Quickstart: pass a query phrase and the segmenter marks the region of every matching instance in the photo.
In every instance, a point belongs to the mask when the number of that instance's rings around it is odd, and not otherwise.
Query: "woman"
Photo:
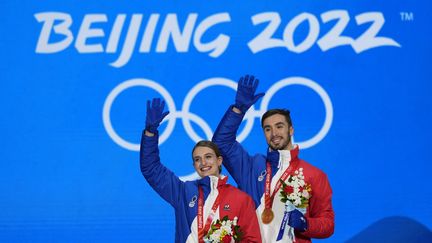
[[[159,99],[154,99],[151,103],[147,101],[146,127],[142,135],[140,155],[140,164],[142,173],[150,185],[160,196],[174,207],[176,219],[176,231],[175,238],[176,242],[232,242],[236,241],[249,242],[261,242],[260,230],[256,216],[254,203],[250,197],[233,186],[226,184],[227,177],[220,174],[222,161],[222,157],[216,145],[209,141],[197,142],[192,151],[193,166],[202,179],[191,181],[183,182],[172,172],[160,163],[158,144],[158,133],[157,129],[160,123],[169,112],[163,112],[165,103]],[[231,225],[232,233],[220,233],[224,227],[217,228],[225,224]]]

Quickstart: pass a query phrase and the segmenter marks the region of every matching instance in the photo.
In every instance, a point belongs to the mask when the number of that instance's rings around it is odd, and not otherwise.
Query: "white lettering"
[[[203,52],[210,52],[209,55],[214,58],[218,57],[227,49],[230,39],[230,37],[224,34],[220,34],[217,38],[212,41],[204,44],[200,41],[202,37],[208,29],[217,24],[225,22],[230,22],[230,17],[228,13],[222,13],[216,14],[208,17],[199,24],[195,32],[194,37],[194,45],[198,51]]]
[[[97,37],[104,37],[104,33],[102,29],[95,28],[91,30],[91,24],[99,22],[107,22],[107,18],[105,14],[89,14],[85,16],[79,31],[75,44],[76,49],[81,53],[94,53],[103,52],[103,48],[101,44],[86,44],[87,39]]]
[[[296,53],[300,53],[305,51],[309,49],[313,45],[317,39],[319,34],[319,23],[315,16],[311,14],[307,13],[302,13],[290,21],[286,27],[283,34],[284,39],[287,49]],[[296,29],[303,21],[308,21],[309,25],[309,31],[307,36],[305,40],[303,40],[300,44],[296,45],[295,44],[293,39],[294,33]]]
[[[157,13],[150,14],[146,24],[141,30],[143,14],[132,14],[129,27],[125,30],[126,14],[118,14],[111,27],[109,37],[105,37],[105,32],[110,26],[107,26],[108,18],[106,14],[87,14],[83,18],[76,36],[74,45],[78,53],[100,53],[104,51],[108,54],[119,53],[118,59],[109,64],[117,68],[124,66],[129,62],[134,52],[145,53],[155,52],[160,53],[167,52],[169,42],[173,44],[174,52],[188,52],[193,37],[193,45],[198,52],[207,53],[211,57],[216,58],[223,54],[228,48],[230,41],[230,36],[220,33],[211,41],[203,42],[204,36],[210,29],[219,24],[231,22],[230,14],[225,12],[210,15],[197,24],[198,13],[189,13],[181,28],[179,24],[177,14],[173,13],[167,14],[164,18],[158,34],[157,29],[161,15]],[[252,24],[256,26],[262,24],[266,24],[263,30],[250,40],[247,44],[252,53],[256,53],[273,48],[284,48],[291,52],[302,53],[310,49],[316,43],[320,49],[324,52],[336,47],[350,45],[356,53],[383,46],[401,47],[401,45],[391,38],[378,36],[385,22],[382,12],[367,12],[355,16],[356,25],[371,24],[358,38],[342,35],[349,26],[350,16],[347,10],[331,10],[321,14],[320,22],[312,13],[300,13],[285,24],[282,36],[276,36],[281,25],[281,18],[278,12],[267,12],[259,13],[251,17]],[[73,21],[69,14],[60,12],[41,12],[34,15],[36,19],[42,26],[36,46],[35,53],[55,53],[60,52],[68,48],[75,39],[71,29]],[[302,41],[295,43],[294,36],[301,24],[307,24],[308,31]],[[327,24],[334,21],[336,23],[319,39],[321,24]],[[135,48],[139,37],[139,48]]]
[[[109,64],[115,67],[120,67],[126,64],[129,60],[133,52],[136,42],[139,30],[142,20],[142,15],[140,14],[134,14],[132,17],[131,23],[128,30],[125,42],[124,42],[122,51],[119,58],[113,63]]]
[[[44,13],[39,13],[34,15],[38,22],[43,22],[43,26],[36,46],[36,53],[54,53],[59,52],[65,49],[72,43],[73,39],[72,33],[69,29],[72,23],[72,20],[69,14],[58,12],[46,12]],[[49,43],[52,28],[55,33],[65,36],[64,39],[55,43]],[[56,20],[61,22],[55,25],[53,24]]]
[[[371,12],[365,13],[356,16],[356,21],[359,26],[365,23],[372,22],[371,26],[360,36],[356,39],[352,46],[356,53],[359,53],[369,49],[381,46],[390,46],[401,47],[399,43],[390,38],[384,37],[380,37],[376,36],[381,29],[385,22],[383,15],[379,12]]]
[[[107,46],[106,51],[108,53],[113,53],[117,52],[118,43],[120,38],[122,29],[126,18],[126,15],[124,14],[119,14],[116,18],[112,31],[111,31]]]
[[[194,14],[189,14],[184,28],[183,33],[181,33],[179,27],[176,14],[169,14],[166,18],[161,31],[156,49],[156,52],[166,52],[168,44],[169,38],[171,36],[173,43],[175,47],[178,52],[187,52],[189,48],[190,41],[193,29],[197,18],[197,14],[193,13]]]
[[[273,38],[273,36],[279,26],[281,22],[280,15],[276,12],[266,12],[252,16],[252,24],[256,25],[267,22],[270,22],[265,29],[258,35],[248,43],[249,48],[251,49],[252,53],[256,53],[270,48],[285,47],[284,41],[280,39]]]
[[[320,25],[316,17],[309,13],[302,13],[293,18],[285,27],[283,35],[283,40],[279,39],[273,37],[280,25],[280,18],[278,13],[271,12],[258,14],[252,17],[252,22],[255,25],[265,22],[270,22],[264,30],[248,43],[250,50],[254,53],[273,48],[281,47],[285,47],[290,51],[297,53],[301,53],[311,48],[315,42],[316,42],[323,52],[333,48],[345,45],[351,45],[357,54],[358,53],[373,48],[381,46],[391,46],[400,47],[400,44],[390,38],[376,36],[385,22],[382,13],[378,12],[370,12],[361,14],[355,17],[358,25],[369,22],[373,22],[371,26],[359,37],[355,40],[347,36],[342,36],[343,31],[347,28],[350,18],[348,12],[344,10],[333,10],[321,14],[322,23],[328,23],[329,21],[337,19],[338,21],[331,30],[318,40],[320,32]],[[309,27],[308,37],[299,44],[295,44],[293,38],[295,32],[299,25],[305,21],[308,21]]]
[[[145,29],[145,32],[141,42],[140,49],[139,51],[142,53],[148,53],[150,50],[154,34],[157,24],[159,18],[159,14],[152,14],[150,17],[150,18]]]
[[[343,36],[341,35],[344,30],[348,24],[350,18],[348,12],[344,10],[335,10],[333,11],[329,11],[321,14],[321,18],[323,23],[327,23],[333,20],[337,20],[336,24],[333,27],[330,31],[318,40],[317,44],[321,49],[322,51],[326,51],[333,48],[340,46],[347,45],[352,45],[354,41],[351,37]]]

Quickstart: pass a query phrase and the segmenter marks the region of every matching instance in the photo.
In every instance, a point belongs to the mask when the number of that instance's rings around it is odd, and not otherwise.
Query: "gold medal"
[[[265,208],[263,212],[262,211],[261,219],[264,224],[268,224],[273,220],[274,216],[274,214],[271,208]]]

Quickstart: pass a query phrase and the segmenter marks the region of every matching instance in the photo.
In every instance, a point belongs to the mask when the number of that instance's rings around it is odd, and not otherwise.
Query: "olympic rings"
[[[194,131],[190,121],[195,122],[204,132],[206,139],[211,139],[213,133],[209,125],[199,116],[189,111],[191,104],[198,93],[207,88],[220,85],[236,90],[237,83],[225,78],[217,77],[205,80],[197,84],[189,91],[184,100],[181,111],[177,111],[174,100],[168,91],[162,86],[154,81],[146,79],[133,79],[125,81],[117,86],[110,92],[105,101],[103,108],[103,123],[106,130],[111,139],[120,146],[126,149],[134,151],[139,151],[140,145],[129,142],[119,136],[115,131],[111,122],[110,111],[113,103],[118,95],[125,90],[137,86],[142,86],[150,88],[158,92],[166,102],[170,114],[163,120],[168,122],[166,129],[161,133],[160,140],[160,144],[163,144],[170,136],[175,126],[176,119],[180,118],[187,134],[195,143],[203,139]],[[270,100],[276,92],[285,87],[291,85],[303,85],[315,91],[320,97],[324,104],[326,116],[323,125],[317,134],[305,141],[301,142],[296,142],[302,149],[309,148],[320,142],[327,134],[331,126],[333,118],[333,107],[330,98],[324,89],[317,83],[309,79],[301,77],[290,77],[279,81],[272,85],[266,93],[261,102],[260,110],[258,111],[252,106],[245,115],[246,124],[243,129],[237,137],[238,142],[244,141],[248,136],[253,127],[255,118],[260,119],[263,113],[267,110]]]

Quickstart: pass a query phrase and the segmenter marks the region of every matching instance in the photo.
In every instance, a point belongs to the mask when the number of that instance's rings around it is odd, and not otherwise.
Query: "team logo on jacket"
[[[189,203],[189,207],[193,208],[194,207],[197,200],[197,196],[195,195],[194,195]]]
[[[261,181],[259,182],[263,181],[263,180],[267,173],[266,170],[263,170],[258,178],[258,181]]]
[[[230,211],[230,205],[229,204],[225,204],[223,209],[225,210],[223,211]]]

